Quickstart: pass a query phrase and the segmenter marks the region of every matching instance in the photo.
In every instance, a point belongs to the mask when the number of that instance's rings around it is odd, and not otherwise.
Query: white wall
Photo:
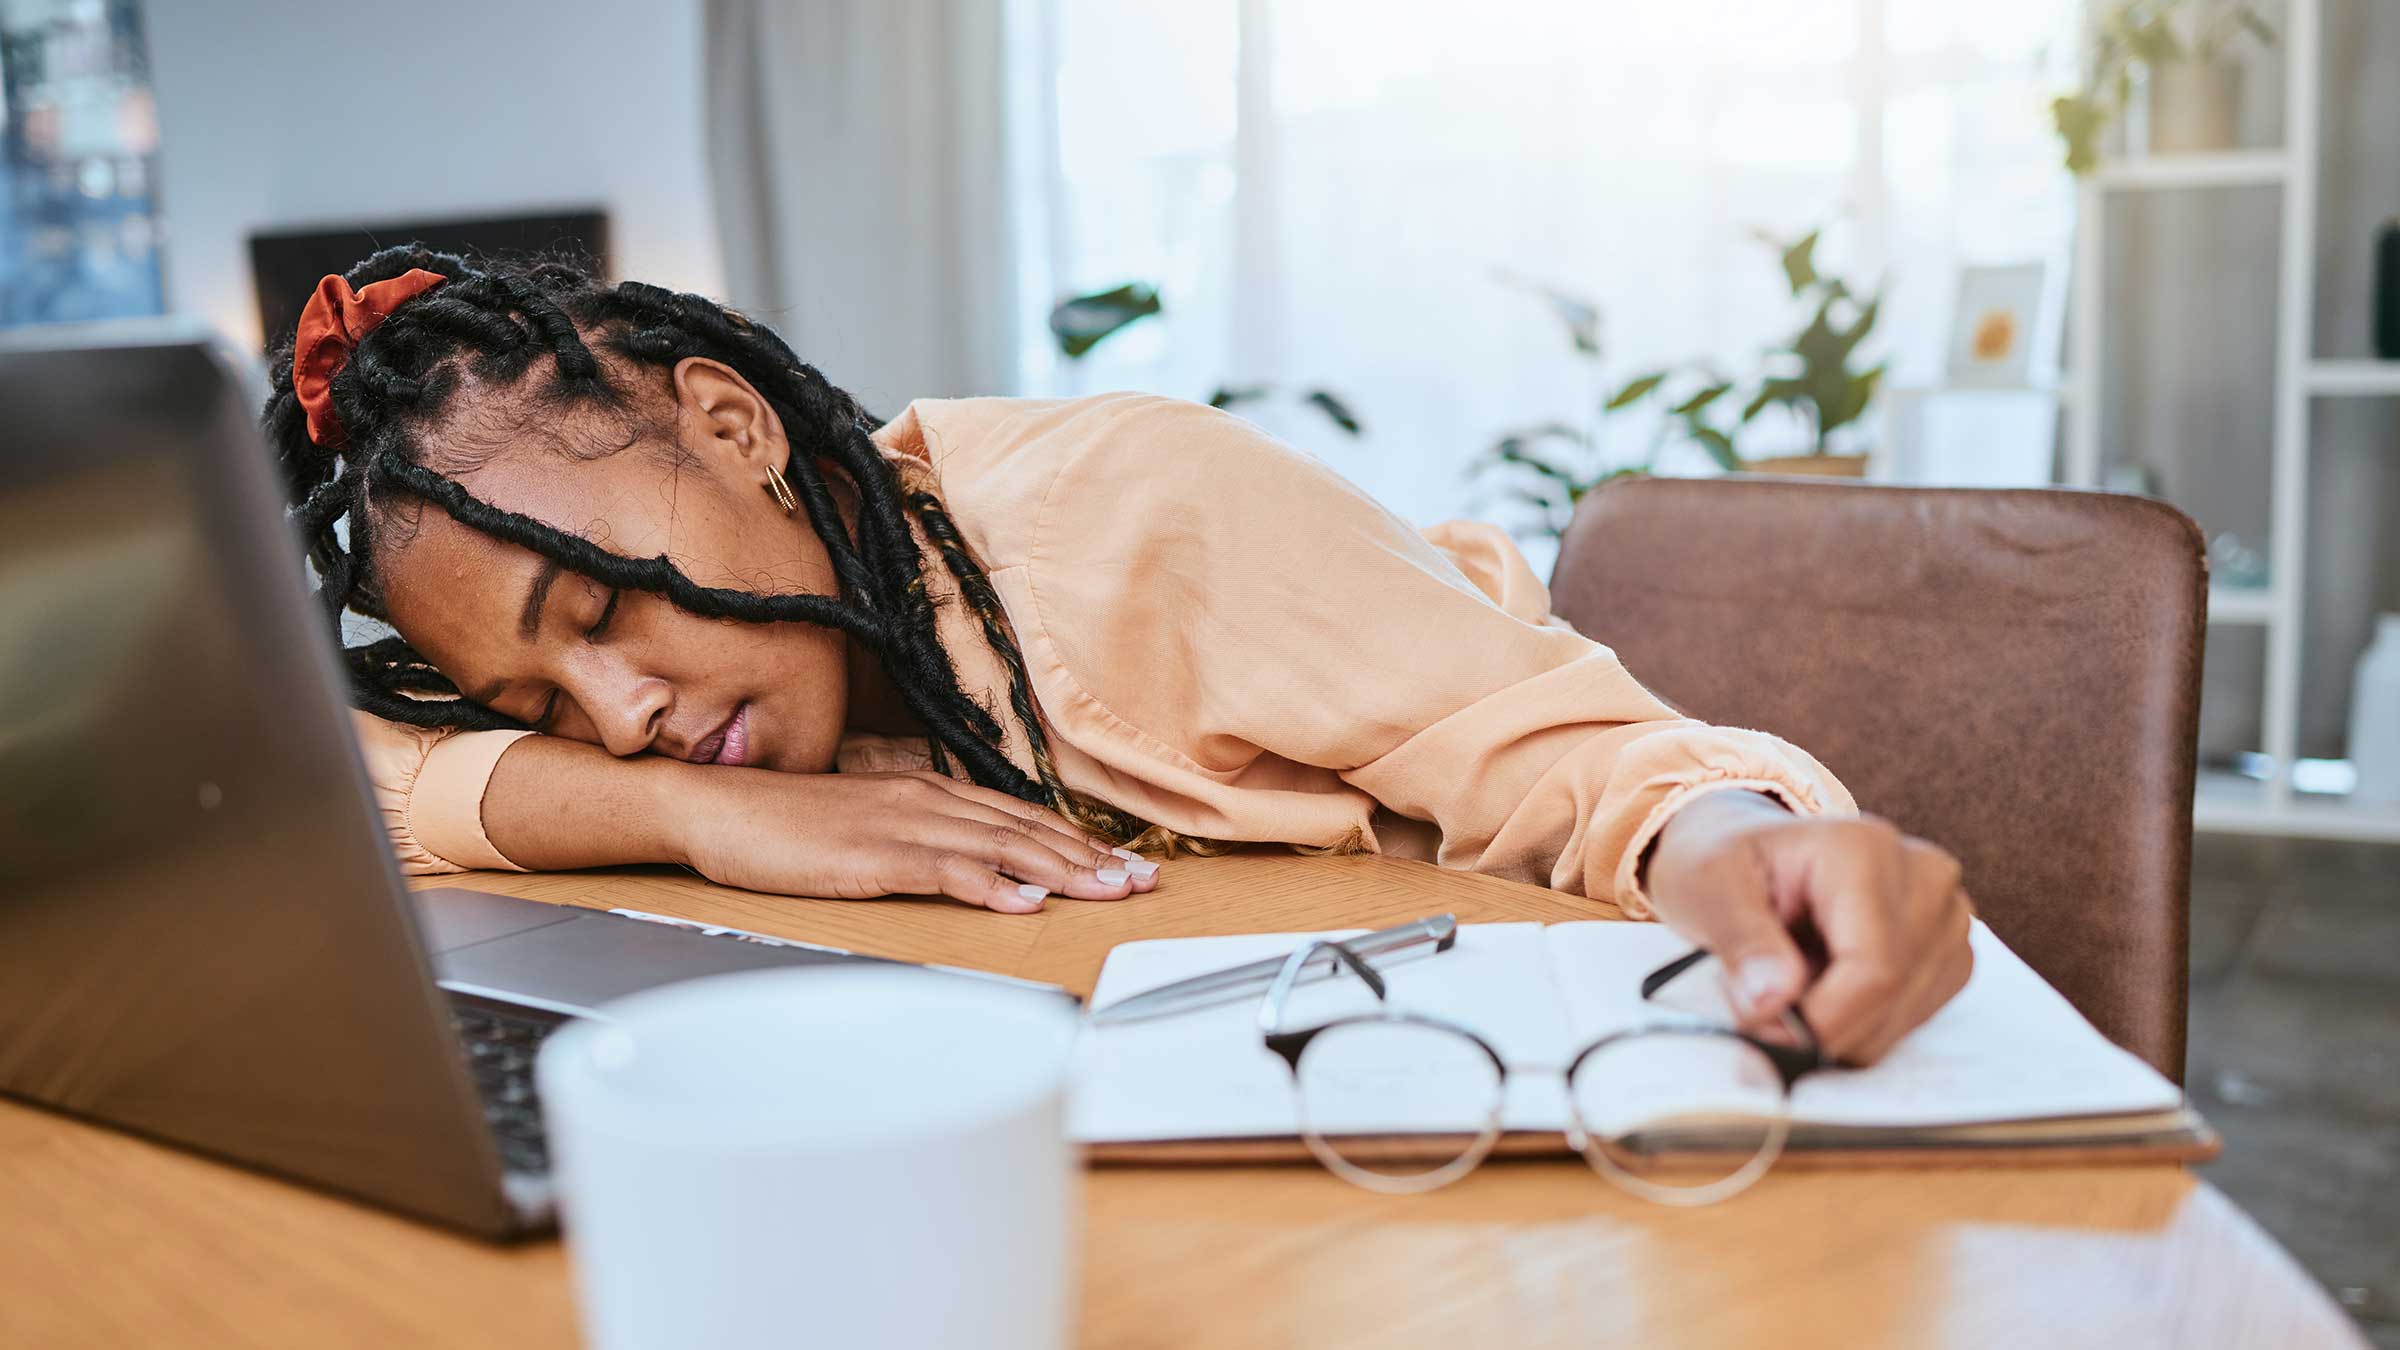
[[[159,107],[168,300],[254,347],[260,339],[246,241],[254,230],[367,219],[449,217],[598,202],[610,211],[617,273],[677,289],[720,294],[724,280],[703,155],[698,0],[207,0],[173,0],[144,7]]]

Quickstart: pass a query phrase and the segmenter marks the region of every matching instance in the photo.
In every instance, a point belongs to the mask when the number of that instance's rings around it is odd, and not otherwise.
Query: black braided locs
[[[986,574],[975,561],[936,495],[918,491],[907,498],[928,538],[943,559],[971,610],[979,619],[987,642],[1001,658],[1009,679],[1011,709],[1026,732],[1028,745],[1043,787],[1054,799],[1067,800],[1072,795],[1057,776],[1023,658],[1012,633],[1002,618],[1004,610]],[[1143,821],[1094,803],[1101,816],[1092,825],[1124,840],[1140,836],[1149,828]],[[1196,841],[1182,840],[1188,848]]]
[[[262,418],[281,462],[295,522],[322,583],[317,597],[338,631],[344,611],[387,619],[373,558],[377,523],[396,497],[416,499],[489,536],[520,546],[611,588],[649,591],[703,618],[815,624],[851,635],[886,668],[906,706],[927,728],[937,768],[954,759],[976,783],[1056,808],[1084,827],[1123,841],[1150,829],[1145,822],[1066,788],[1057,776],[1026,672],[994,591],[936,498],[907,492],[870,437],[881,424],[762,325],[704,298],[631,281],[609,286],[574,259],[474,260],[412,244],[380,250],[345,274],[353,289],[423,268],[446,280],[402,304],[363,338],[331,383],[332,408],[344,432],[338,448],[316,444],[292,390],[292,334],[280,334],[268,358],[274,388]],[[626,558],[544,522],[486,504],[437,464],[429,430],[455,416],[454,398],[467,385],[506,393],[496,413],[532,420],[574,410],[603,412],[630,433],[594,452],[565,447],[567,456],[611,454],[640,438],[643,414],[613,364],[668,371],[689,355],[715,359],[741,373],[777,411],[793,449],[786,473],[834,568],[838,595],[772,595],[699,586],[663,557]],[[400,638],[390,637],[345,652],[357,706],[408,725],[484,729],[522,725],[469,699]],[[964,690],[938,632],[911,516],[936,548],[1009,673],[1011,712],[1038,766],[1031,778],[1009,758],[1000,720]],[[859,498],[855,537],[843,522],[825,468],[840,473]]]

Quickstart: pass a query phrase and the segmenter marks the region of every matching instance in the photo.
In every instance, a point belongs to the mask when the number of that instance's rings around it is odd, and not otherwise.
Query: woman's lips
[[[691,759],[697,762],[737,766],[747,763],[749,758],[749,704],[745,702],[739,705],[725,724],[695,748]]]
[[[724,733],[723,741],[716,758],[716,763],[739,766],[749,761],[749,704],[745,702],[738,706]]]

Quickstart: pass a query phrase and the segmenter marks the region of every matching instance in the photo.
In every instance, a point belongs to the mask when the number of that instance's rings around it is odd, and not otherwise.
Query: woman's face
[[[389,617],[401,636],[471,698],[551,734],[598,744],[620,757],[643,753],[799,772],[830,769],[847,713],[849,640],[841,633],[807,624],[716,621],[693,616],[651,592],[616,591],[452,520],[438,508],[410,499],[379,518],[377,559]],[[656,432],[613,454],[583,460],[537,444],[507,449],[451,476],[486,504],[532,517],[623,557],[663,556],[699,585],[764,593],[834,593],[828,555],[804,515],[786,516],[765,489],[769,467],[785,464],[789,448],[774,410],[735,370],[703,358],[687,358],[675,368],[672,407],[657,393]],[[572,444],[619,441],[570,417],[558,430]]]

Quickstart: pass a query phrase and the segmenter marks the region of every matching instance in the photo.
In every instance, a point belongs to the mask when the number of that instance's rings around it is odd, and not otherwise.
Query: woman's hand
[[[680,803],[670,811],[669,830],[681,861],[720,884],[783,894],[859,899],[895,894],[941,895],[1010,914],[1039,911],[1052,892],[1086,900],[1114,900],[1155,887],[1157,864],[1119,856],[1048,809],[928,771],[878,774],[795,774],[717,766],[689,766]]]
[[[1971,908],[1952,855],[1875,817],[1817,818],[1796,816],[1762,793],[1729,790],[1703,794],[1680,808],[1657,837],[1646,867],[1646,887],[1663,922],[1719,957],[1729,1003],[1747,1030],[1769,1032],[1796,1001],[1828,1054],[1850,1063],[1872,1063],[1963,988],[1972,966],[1968,938]]]

